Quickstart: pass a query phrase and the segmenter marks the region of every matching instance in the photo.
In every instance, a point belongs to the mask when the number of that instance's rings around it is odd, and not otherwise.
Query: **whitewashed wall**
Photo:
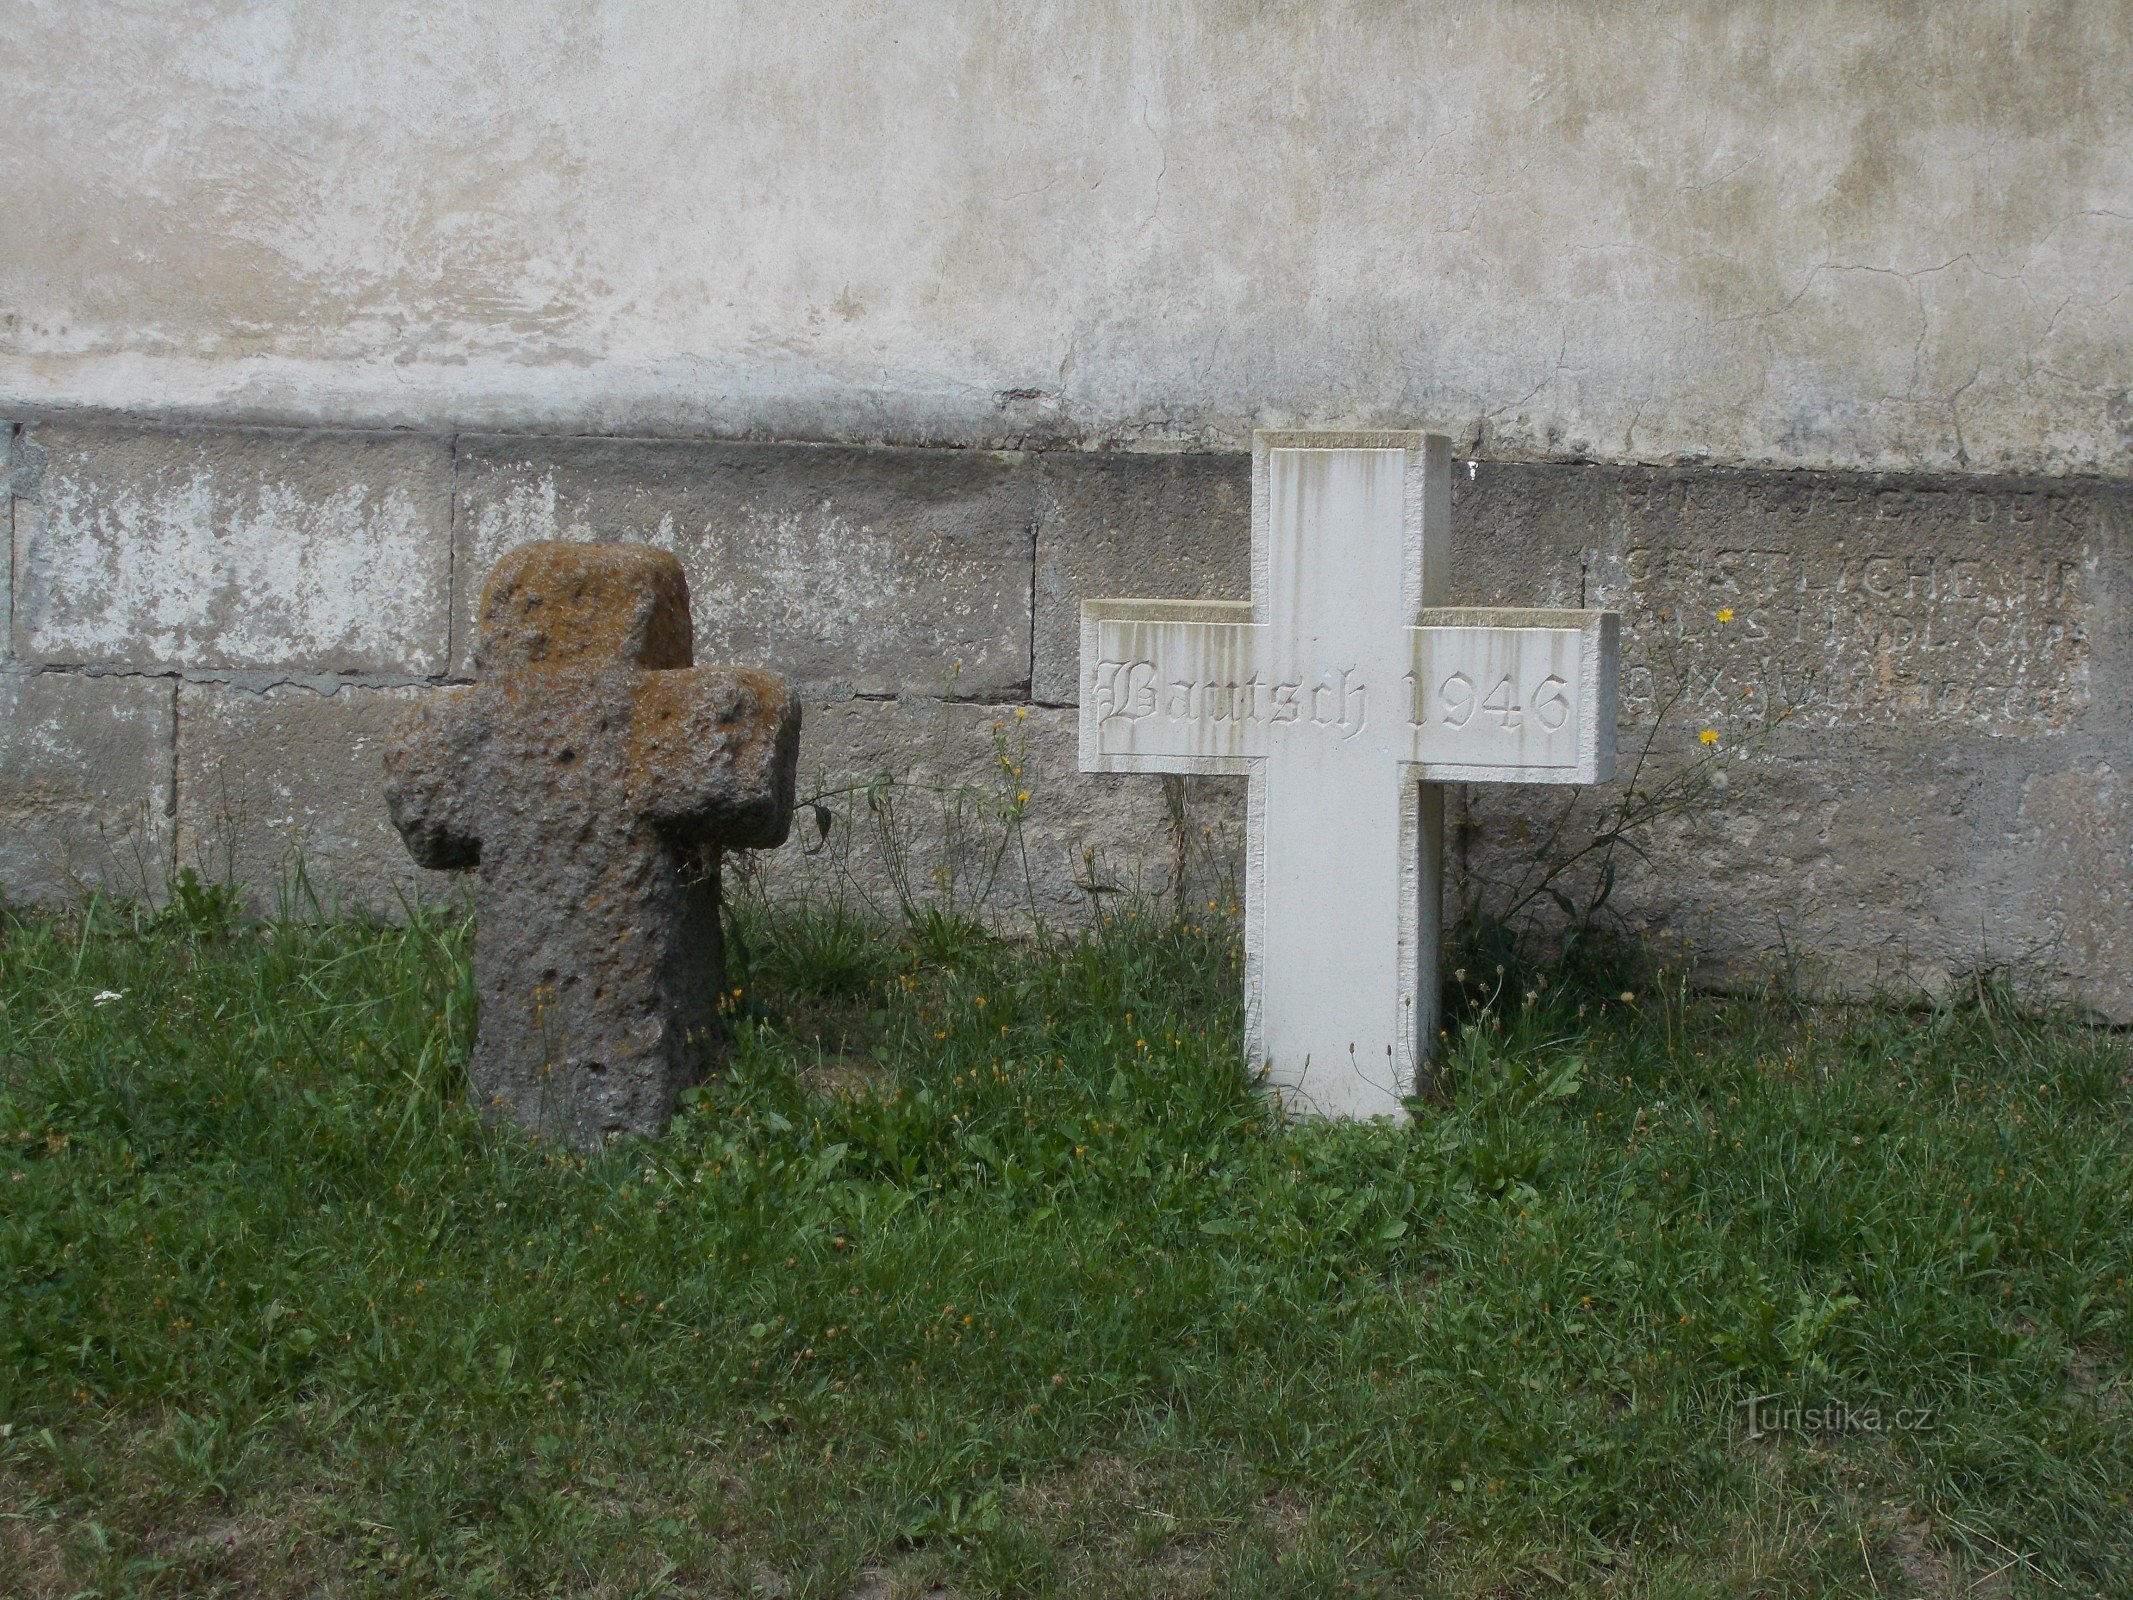
[[[221,420],[968,443],[1242,445],[1251,424],[1445,426],[1491,456],[2124,474],[2133,464],[2133,8],[2118,0],[1947,0],[1927,7],[1846,0],[1272,5],[1240,0],[743,4],[680,0],[516,0],[510,7],[297,0],[8,0],[0,138],[0,407],[16,415],[68,408]]]

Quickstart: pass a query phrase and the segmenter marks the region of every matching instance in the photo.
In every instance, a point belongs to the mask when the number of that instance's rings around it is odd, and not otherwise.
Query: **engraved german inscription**
[[[1475,772],[1556,772],[1575,767],[1591,739],[1580,728],[1588,676],[1597,669],[1597,648],[1584,623],[1574,627],[1475,625],[1471,613],[1446,610],[1405,631],[1407,671],[1389,686],[1359,663],[1339,663],[1311,673],[1268,671],[1266,629],[1260,624],[1106,618],[1096,621],[1096,652],[1086,669],[1085,697],[1098,754],[1150,758],[1166,755],[1224,760],[1257,759],[1279,743],[1363,741],[1401,761]]]
[[[1765,697],[1780,694],[1812,726],[1964,724],[2006,733],[2066,726],[2090,700],[2093,552],[2060,498],[2045,492],[2002,498],[1953,490],[1842,493],[1826,487],[1772,488],[1754,496],[1696,482],[1668,496],[1631,497],[1620,573],[1602,584],[1598,598],[1622,607],[1626,634],[1622,684],[1625,711],[1643,716],[1678,677],[1692,715],[1761,714]]]

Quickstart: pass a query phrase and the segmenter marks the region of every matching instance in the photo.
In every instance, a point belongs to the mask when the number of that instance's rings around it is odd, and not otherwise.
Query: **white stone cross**
[[[1437,1041],[1443,782],[1595,783],[1612,776],[1618,667],[1617,615],[1604,611],[1442,607],[1448,583],[1451,458],[1447,438],[1416,432],[1258,432],[1253,443],[1252,601],[1093,600],[1081,607],[1080,765],[1083,771],[1248,774],[1245,1013],[1250,1061],[1293,1107],[1335,1116],[1399,1115]]]

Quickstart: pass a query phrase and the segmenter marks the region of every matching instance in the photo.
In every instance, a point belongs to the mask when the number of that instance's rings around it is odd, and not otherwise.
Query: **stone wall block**
[[[444,439],[411,435],[289,430],[117,427],[43,423],[26,428],[21,440],[41,470],[15,493],[15,653],[38,662],[211,670],[275,669],[299,672],[425,676],[442,672],[446,664],[450,554],[450,446]]]
[[[2116,648],[2105,603],[2118,565],[2105,519],[2107,491],[2068,482],[1693,470],[1587,469],[1603,492],[1608,533],[1588,587],[1590,602],[1624,613],[1622,706],[1629,720],[1647,715],[1675,686],[1687,686],[1677,714],[1725,733],[1759,717],[1766,701],[1797,702],[1798,719],[1841,735],[1933,739],[1957,730],[2003,736],[2067,731],[2083,725],[2098,694],[2097,650]]]
[[[1452,464],[1452,510],[1451,605],[1584,606],[1588,572],[1598,561],[1609,536],[1604,486],[1592,469],[1455,460]]]
[[[1033,698],[1049,704],[1078,705],[1080,603],[1086,599],[1114,597],[1245,600],[1250,590],[1250,457],[1246,455],[1086,455],[1050,451],[1040,457],[1040,492],[1036,562],[1036,645]]]
[[[455,895],[456,875],[417,869],[389,820],[383,795],[383,755],[399,720],[423,689],[340,686],[327,693],[288,685],[257,692],[220,685],[187,683],[179,690],[176,793],[178,857],[213,880],[235,882],[258,910],[272,911],[285,901],[300,916],[355,908],[391,916],[401,908],[402,896],[432,901]],[[315,899],[301,896],[298,868]]]
[[[1244,781],[1080,774],[1074,712],[1070,710],[973,705],[914,698],[898,701],[853,699],[808,703],[803,714],[798,810],[792,839],[782,850],[749,859],[765,892],[778,896],[840,894],[892,915],[899,905],[897,874],[920,902],[953,900],[995,919],[1037,915],[1067,923],[1140,894],[1168,895],[1183,875],[1196,892],[1232,900],[1241,887],[1236,868],[1244,811]],[[1001,857],[1006,817],[1021,807],[1020,843]],[[819,802],[833,818],[828,847],[820,850],[812,806]],[[981,903],[973,898],[987,881],[992,887]]]
[[[165,678],[0,671],[0,895],[17,904],[55,904],[98,885],[123,894],[156,895],[164,886],[171,857],[171,794],[174,684]]]
[[[994,698],[1023,692],[1030,676],[1030,581],[1033,468],[1020,456],[968,452],[662,441],[464,438],[459,447],[457,657],[462,672],[471,656],[473,610],[488,572],[508,548],[536,539],[641,541],[675,552],[689,575],[699,662],[768,666],[811,688],[875,694],[941,694],[952,676],[957,697]]]
[[[2021,869],[2008,906],[2018,925],[2036,929],[2037,939],[2026,957],[2055,979],[2059,990],[2117,1023],[2133,1023],[2133,759],[2122,749],[2115,759],[2098,758],[2059,770],[2034,773],[2021,783],[2013,853]]]
[[[2085,720],[2109,737],[2109,730],[2133,727],[2133,482],[2083,484],[2086,515],[2076,512],[2088,525],[2085,585],[2093,607],[2093,625],[2089,631],[2091,703]]]
[[[2079,756],[2064,737],[2012,741],[1965,734],[1934,743],[1866,736],[1833,748],[1827,733],[1804,727],[1728,768],[1698,806],[1652,823],[1616,852],[1618,871],[1608,924],[1650,953],[1685,962],[1706,978],[1770,975],[1787,959],[1807,955],[1806,978],[1835,993],[1940,991],[1952,976],[1995,965],[2123,1021],[2133,1021],[2124,955],[2133,945],[2133,857],[2123,847],[2129,812],[2121,761]],[[1566,790],[1470,784],[1454,798],[1447,850],[1452,913],[1470,901],[1501,914],[1572,795]],[[1626,763],[1615,783],[1586,793],[1555,851],[1558,856],[1588,841],[1627,783]],[[1640,779],[1651,787],[1696,754],[1695,744],[1667,739]],[[1596,859],[1562,882],[1575,900],[1590,892]],[[1544,901],[1532,908],[1543,926],[1561,921]]]

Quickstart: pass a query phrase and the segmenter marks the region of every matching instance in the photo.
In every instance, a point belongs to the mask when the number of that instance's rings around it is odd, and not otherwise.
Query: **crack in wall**
[[[166,814],[170,820],[172,846],[175,860],[180,797],[180,763],[182,700],[183,684],[182,680],[171,683],[171,735],[169,743],[168,758],[170,765],[166,801]]]
[[[446,566],[445,647],[442,658],[448,674],[456,663],[456,629],[458,610],[458,581],[457,564],[461,461],[460,454],[460,435],[454,432],[449,439],[448,504],[446,531]]]
[[[1029,577],[1027,614],[1025,620],[1029,639],[1028,672],[1023,685],[1024,697],[1033,697],[1037,678],[1037,658],[1038,576],[1039,550],[1044,509],[1045,487],[1041,464],[1033,464],[1030,472],[1031,494],[1031,509],[1028,530],[1030,572]]]
[[[368,690],[439,689],[469,685],[473,678],[375,674],[314,674],[281,672],[268,669],[204,669],[89,662],[45,662],[15,658],[0,663],[0,673],[21,677],[48,675],[88,678],[168,680],[197,687],[219,687],[259,695],[280,689],[302,689],[328,698],[342,687]]]
[[[7,494],[8,536],[5,558],[7,562],[8,603],[4,634],[0,634],[0,660],[13,661],[15,654],[15,618],[17,603],[16,591],[19,583],[16,567],[17,531],[17,496],[15,492],[15,459],[21,448],[23,425],[19,423],[9,424],[8,452],[5,464],[5,479]]]

